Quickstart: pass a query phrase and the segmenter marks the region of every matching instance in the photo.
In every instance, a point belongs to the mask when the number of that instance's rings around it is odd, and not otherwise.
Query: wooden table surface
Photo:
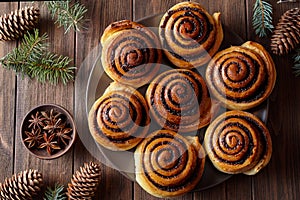
[[[292,70],[292,59],[291,55],[281,57],[272,55],[276,65],[278,76],[275,88],[269,99],[269,115],[267,124],[272,134],[273,146],[273,153],[272,158],[268,166],[255,176],[235,175],[228,180],[210,189],[187,194],[174,199],[193,199],[197,200],[208,199],[249,199],[296,200],[300,199],[300,91],[300,77],[295,77]],[[79,138],[70,151],[62,157],[52,160],[41,160],[29,154],[21,143],[19,130],[22,119],[31,108],[40,104],[49,103],[56,103],[66,108],[74,115],[80,114],[85,115],[85,111],[81,109],[84,99],[77,91],[80,84],[71,83],[65,86],[61,84],[55,86],[48,84],[42,84],[34,80],[17,76],[13,72],[0,67],[0,178],[0,182],[4,181],[5,177],[11,177],[15,173],[31,168],[40,170],[43,174],[45,185],[53,186],[57,182],[65,185],[69,182],[74,171],[78,169],[83,163],[93,160],[97,161],[86,149]],[[79,70],[84,60],[87,65],[91,65],[95,61],[89,57],[85,59],[99,43],[99,39],[105,27],[110,23],[117,20],[126,19],[137,20],[144,17],[165,11],[180,0],[80,0],[88,9],[86,17],[89,21],[84,25],[88,28],[81,32],[64,34],[64,30],[55,26],[42,2],[33,3],[41,8],[40,32],[48,32],[51,51],[71,57]],[[269,50],[270,38],[261,39],[255,36],[251,23],[252,10],[255,0],[226,0],[220,1],[197,0],[211,13],[219,10],[222,14],[222,22],[239,35],[244,40],[253,40],[261,43]],[[148,194],[135,183],[130,181],[117,171],[102,164],[102,177],[96,199],[137,199],[157,199]],[[295,3],[276,4],[275,0],[271,1],[274,11],[274,25],[286,10],[300,5],[299,1]],[[0,2],[0,15],[30,4],[29,2]],[[3,56],[19,44],[16,42],[0,42],[0,56]]]

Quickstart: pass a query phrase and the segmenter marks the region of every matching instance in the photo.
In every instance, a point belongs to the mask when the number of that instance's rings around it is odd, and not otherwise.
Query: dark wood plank
[[[245,0],[228,0],[230,1],[222,2],[218,2],[209,1],[208,10],[211,14],[215,12],[221,12],[221,20],[224,26],[225,26],[238,35],[244,40],[246,40],[247,28],[249,21],[246,21],[246,5]],[[198,0],[200,3],[204,1]]]
[[[299,122],[300,118],[300,95],[297,90],[300,86],[300,77],[296,78],[292,71],[293,62],[292,61],[292,54],[284,56],[278,56],[271,54],[276,65],[277,73],[277,82],[273,92],[270,98],[269,115],[268,126],[272,134],[273,148],[273,152],[271,160],[268,166],[264,169],[258,175],[253,177],[253,197],[256,199],[299,199],[300,197],[299,169],[300,165],[300,156],[299,151],[300,147],[299,142],[299,134],[300,126]],[[280,17],[285,11],[294,7],[299,7],[300,5],[299,1],[296,3],[292,3],[276,4],[276,1],[271,2],[274,10],[273,23],[276,25]],[[265,46],[270,51],[270,36],[262,39],[255,36],[254,31],[251,26],[249,28],[249,38],[259,42]],[[248,18],[250,19],[252,14],[252,4],[256,1],[252,0],[248,0],[247,2],[249,10],[249,14]]]
[[[71,177],[73,165],[72,164],[72,150],[68,151],[65,155],[57,159],[51,160],[41,160],[29,154],[27,150],[21,145],[20,130],[20,125],[23,118],[28,111],[33,107],[41,104],[50,103],[54,103],[63,106],[72,114],[73,112],[73,83],[69,83],[68,85],[59,84],[55,86],[48,84],[41,84],[35,80],[31,80],[26,77],[23,79],[18,76],[17,81],[16,119],[15,156],[15,166],[14,171],[17,172],[30,168],[38,169],[43,175],[45,186],[52,186],[57,182],[67,185]],[[41,9],[41,19],[39,25],[40,33],[47,33],[49,36],[49,44],[50,42],[49,51],[74,58],[74,33],[64,34],[63,28],[58,28],[53,22],[45,6],[43,6],[43,2],[36,2],[33,4]],[[19,7],[23,7],[26,5],[32,5],[29,3],[21,3]]]
[[[195,191],[193,194],[194,200],[217,199],[226,199],[226,181],[215,186],[205,190],[201,191]]]
[[[88,77],[91,69],[100,50],[100,46],[99,41],[105,27],[111,23],[111,22],[123,19],[131,19],[132,15],[131,0],[121,1],[117,0],[105,1],[92,1],[86,0],[81,2],[86,5],[88,11],[86,17],[88,21],[86,24],[86,29],[76,35],[76,62],[79,68],[80,66],[75,86],[75,105],[76,115],[82,117],[82,115],[86,116],[85,101],[84,103],[82,95],[85,95],[85,88],[82,88]],[[132,199],[132,182],[126,178],[116,170],[109,167],[104,164],[105,160],[98,160],[100,151],[89,147],[89,141],[81,137],[82,142],[78,142],[75,147],[74,160],[74,169],[78,169],[84,162],[89,162],[91,159],[101,163],[102,175],[101,181],[95,199]],[[82,131],[81,134],[84,133],[89,134],[86,122],[77,122],[78,131]]]
[[[272,134],[273,144],[273,156],[268,166],[255,176],[251,177],[244,175],[235,175],[227,181],[207,190],[188,194],[174,199],[276,199],[300,199],[299,165],[300,165],[299,144],[300,96],[296,91],[300,84],[300,78],[294,77],[291,67],[293,65],[291,55],[285,56],[278,56],[272,55],[276,64],[278,74],[276,86],[270,98],[270,102],[268,126]],[[73,114],[86,115],[85,106],[77,106],[84,104],[82,94],[75,84],[75,93],[73,84],[53,86],[48,84],[41,84],[34,80],[15,78],[13,72],[0,68],[0,80],[2,84],[0,88],[0,146],[0,162],[5,164],[0,165],[0,182],[14,173],[29,168],[38,168],[44,175],[45,185],[52,185],[56,182],[60,182],[66,185],[69,181],[73,172],[86,162],[93,160],[98,161],[93,154],[86,150],[79,138],[74,148],[61,158],[48,161],[38,159],[30,155],[21,144],[19,132],[20,124],[27,111],[37,105],[44,103],[56,103],[65,107]],[[74,62],[79,68],[85,59],[86,64],[81,67],[87,67],[83,78],[87,78],[91,67],[96,56],[100,37],[105,27],[114,20],[129,19],[137,20],[153,14],[164,12],[173,5],[184,0],[149,0],[145,1],[133,0],[92,1],[82,0],[89,10],[87,14],[89,20],[86,25],[88,29],[77,34],[70,34],[64,35],[64,29],[55,27],[43,7],[42,12],[42,19],[40,26],[42,32],[48,31],[51,45],[50,49],[55,52],[75,58]],[[210,13],[218,11],[222,13],[222,23],[238,34],[245,40],[251,40],[260,42],[269,50],[270,37],[262,39],[255,36],[251,26],[252,8],[255,0],[229,0],[225,2],[213,1],[195,0],[207,8]],[[95,199],[157,199],[148,194],[137,184],[130,181],[115,170],[101,163],[102,171],[102,179]],[[283,12],[290,8],[300,6],[300,2],[277,5],[275,1],[271,2],[274,7],[274,23],[276,23]],[[0,42],[0,58],[16,46],[16,42]],[[18,2],[9,3],[0,3],[0,15],[18,8]],[[34,3],[41,8],[42,3]],[[29,3],[20,3],[21,7]],[[76,124],[81,127],[81,123]]]
[[[15,82],[16,80],[14,72],[8,70],[0,66],[0,81],[1,85],[0,90],[0,147],[0,163],[2,163],[0,166],[0,183],[4,182],[4,179],[11,176],[13,172],[13,162],[14,152],[12,147],[14,146],[14,125],[15,121],[14,117],[15,111]],[[16,42],[6,42],[2,41],[4,42],[0,42],[0,56],[1,58],[9,52],[16,46]],[[5,3],[1,2],[0,5],[1,10],[0,15],[3,15],[12,11],[18,8],[18,3],[14,2],[15,3]]]
[[[166,0],[162,1],[156,0],[149,0],[145,1],[133,0],[133,5],[134,11],[133,16],[133,20],[135,20],[135,21],[148,16],[154,15],[159,13],[163,13],[165,12],[171,7],[177,3],[182,2],[182,0]]]

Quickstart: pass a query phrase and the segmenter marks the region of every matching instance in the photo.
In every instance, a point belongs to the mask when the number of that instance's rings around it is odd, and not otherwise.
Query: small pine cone
[[[0,17],[0,41],[4,41],[15,40],[22,36],[29,30],[30,30],[37,26],[39,18],[39,10],[38,8],[30,7],[26,7],[21,9],[13,11],[9,14],[5,14],[1,16]]]
[[[89,162],[91,163],[85,163],[83,167],[80,167],[80,170],[76,171],[71,180],[71,183],[68,184],[67,195],[69,198],[69,200],[85,200],[89,199],[91,200],[94,195],[99,183],[100,179],[100,174],[101,172],[100,165],[93,162]]]
[[[41,189],[43,180],[42,177],[41,173],[40,173],[36,170],[29,169],[19,173],[20,174],[15,174],[10,178],[5,180],[4,184],[0,184],[0,199],[3,200],[11,200],[15,199],[22,200],[31,200]]]
[[[281,17],[275,29],[271,38],[271,49],[274,54],[279,55],[287,54],[294,49],[295,49],[300,42],[300,9],[298,8],[294,8],[285,12]]]

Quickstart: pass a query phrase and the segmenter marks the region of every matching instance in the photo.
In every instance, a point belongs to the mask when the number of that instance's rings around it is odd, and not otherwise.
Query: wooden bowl
[[[28,112],[25,116],[23,120],[20,128],[21,134],[21,140],[24,146],[30,153],[31,154],[41,159],[54,159],[59,157],[66,153],[71,147],[75,141],[76,137],[76,130],[75,123],[72,116],[70,114],[66,109],[58,105],[54,104],[44,104],[35,107]],[[41,143],[37,143],[34,147],[29,148],[28,142],[23,141],[27,138],[26,131],[31,132],[33,126],[29,127],[31,123],[29,120],[32,119],[32,114],[34,117],[37,112],[39,112],[41,116],[41,112],[45,112],[49,114],[49,116],[52,109],[53,109],[53,113],[61,113],[58,118],[60,118],[61,122],[65,123],[65,127],[73,129],[67,134],[72,139],[65,140],[66,144],[60,145],[61,149],[56,150],[52,151],[51,155],[47,152],[46,148],[39,148],[39,147]],[[45,126],[41,126],[40,130],[41,132],[41,138],[43,135],[43,133],[47,133],[48,136],[52,135],[45,129],[44,130]]]

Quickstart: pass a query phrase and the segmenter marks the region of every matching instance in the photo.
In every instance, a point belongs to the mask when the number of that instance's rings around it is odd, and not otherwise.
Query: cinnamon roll
[[[253,175],[259,172],[264,167],[267,165],[271,157],[272,151],[272,141],[268,130],[262,121],[254,115],[250,113],[242,111],[229,111],[222,114],[213,121],[206,130],[204,141],[204,146],[207,154],[214,166],[219,170],[225,173],[233,174],[240,173],[244,173],[248,175]]]
[[[148,83],[158,72],[162,58],[161,46],[159,40],[153,31],[146,27],[138,23],[127,20],[121,20],[123,21],[118,21],[111,24],[106,28],[101,38],[102,49],[101,60],[103,67],[105,71],[111,79],[136,88]]]
[[[205,161],[205,154],[201,145],[196,137],[191,137],[189,140],[178,134],[170,130],[159,130],[151,134],[138,145],[134,154],[136,175],[136,180],[141,187],[149,193],[157,197],[171,197],[181,195],[192,190],[194,188],[201,178],[203,173]]]
[[[130,86],[126,86],[116,82],[113,82],[106,90],[102,96],[94,103],[89,113],[88,121],[90,132],[96,141],[103,146],[111,150],[127,150],[136,146],[145,136],[149,128],[150,120],[147,103],[142,95],[136,90]]]
[[[153,117],[161,127],[179,132],[191,132],[205,126],[210,122],[211,116],[211,111],[212,103],[209,97],[208,90],[205,82],[201,75],[191,70],[185,69],[172,69],[174,70],[169,70],[163,73],[154,79],[148,87],[146,93],[146,98],[147,102],[150,107],[150,111]]]
[[[240,46],[233,46],[217,53],[209,63],[206,72],[206,78],[208,86],[213,95],[227,107],[233,109],[243,110],[252,108],[262,103],[271,93],[274,87],[276,79],[276,72],[274,63],[271,57],[261,44],[249,41]]]
[[[159,35],[165,53],[169,60],[175,65],[180,68],[192,68],[201,66],[208,62],[214,54],[218,51],[223,39],[223,32],[220,17],[220,13],[215,13],[211,16],[200,4],[193,2],[181,2],[170,8],[163,16],[159,25]]]

